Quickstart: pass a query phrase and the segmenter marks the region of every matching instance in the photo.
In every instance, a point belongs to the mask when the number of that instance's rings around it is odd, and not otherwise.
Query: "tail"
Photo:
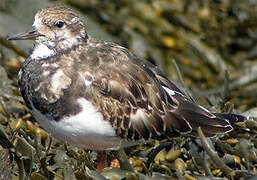
[[[239,129],[246,130],[246,128],[241,127],[235,123],[246,121],[246,117],[238,114],[214,113],[211,112],[204,108],[193,103],[189,101],[182,100],[176,110],[172,112],[173,117],[177,120],[175,124],[173,120],[173,126],[178,132],[188,134],[194,136],[198,136],[197,131],[198,127],[202,127],[201,128],[203,132],[206,137],[211,137],[216,135],[217,134],[223,134],[231,131],[234,129]]]
[[[246,119],[246,117],[242,115],[237,114],[221,113],[214,113],[214,115],[216,115],[218,117],[228,120],[233,128],[235,129],[239,129],[248,131],[248,129],[238,125],[236,123],[240,122],[244,122]]]
[[[166,114],[162,120],[163,120],[165,132],[168,136],[172,137],[175,132],[182,134],[188,134],[192,136],[198,136],[197,130],[200,126],[205,136],[210,137],[214,136],[217,134],[223,134],[231,131],[234,129],[242,129],[246,130],[247,128],[241,127],[235,123],[246,121],[246,117],[237,114],[221,113],[213,113],[203,107],[196,104],[189,99],[188,99],[186,95],[177,88],[174,84],[164,83],[163,88],[165,90],[167,97],[167,101],[169,102],[170,106],[169,106]]]

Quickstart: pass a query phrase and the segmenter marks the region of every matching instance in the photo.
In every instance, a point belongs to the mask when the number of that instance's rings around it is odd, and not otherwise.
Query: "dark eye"
[[[55,25],[59,28],[62,28],[64,26],[64,22],[62,21],[57,21]]]

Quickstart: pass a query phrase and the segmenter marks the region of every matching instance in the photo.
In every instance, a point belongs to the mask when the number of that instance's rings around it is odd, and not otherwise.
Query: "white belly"
[[[82,108],[82,111],[76,115],[71,117],[66,117],[58,121],[50,120],[46,119],[46,117],[33,107],[32,113],[36,119],[45,130],[49,132],[52,136],[60,140],[69,144],[77,147],[95,150],[117,149],[121,143],[121,139],[115,135],[115,131],[109,122],[104,120],[102,114],[96,110],[94,106],[90,102],[83,98],[81,98],[77,101]]]

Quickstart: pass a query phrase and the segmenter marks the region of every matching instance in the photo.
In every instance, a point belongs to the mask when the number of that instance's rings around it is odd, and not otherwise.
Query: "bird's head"
[[[65,50],[73,47],[74,46],[87,39],[87,34],[84,27],[83,23],[77,14],[76,14],[69,8],[62,6],[51,6],[42,9],[35,14],[34,22],[32,26],[28,31],[12,36],[7,39],[12,40],[22,40],[31,39],[36,41],[36,43],[45,46],[50,49],[58,51],[59,50]]]

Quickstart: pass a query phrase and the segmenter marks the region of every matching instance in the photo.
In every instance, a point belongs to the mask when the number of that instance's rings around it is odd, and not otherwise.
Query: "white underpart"
[[[75,132],[74,130],[73,134],[75,137],[77,132],[82,133],[80,132],[86,131],[87,134],[97,134],[107,136],[115,136],[115,132],[109,122],[104,120],[102,114],[99,112],[97,110],[92,104],[92,103],[83,98],[81,98],[76,101],[80,104],[81,108],[82,106],[82,111],[78,114],[76,116],[70,117],[63,119],[63,122],[64,126],[74,126]]]
[[[41,43],[39,44],[37,44],[30,57],[33,59],[38,59],[47,58],[54,55],[55,54],[53,50],[48,48],[47,46]]]
[[[104,120],[102,115],[90,102],[83,98],[81,98],[76,101],[82,108],[81,112],[73,116],[66,117],[58,121],[51,120],[45,119],[47,118],[32,106],[32,112],[35,117],[42,127],[50,133],[54,137],[69,144],[79,147],[98,150],[111,149],[115,148],[120,145],[120,139],[116,137],[115,131],[108,121]]]
[[[175,91],[172,90],[164,86],[162,86],[165,91],[170,95],[172,96],[175,95]]]

